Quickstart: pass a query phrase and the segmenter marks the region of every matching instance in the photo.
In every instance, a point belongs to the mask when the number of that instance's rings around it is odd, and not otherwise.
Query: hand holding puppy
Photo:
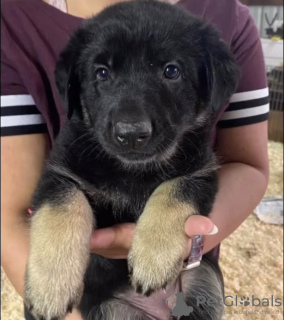
[[[91,252],[103,256],[107,258],[116,259],[126,259],[130,248],[134,232],[136,225],[135,223],[126,223],[122,224],[119,224],[109,228],[99,229],[94,232],[90,240],[90,248]],[[189,237],[187,246],[185,249],[185,258],[186,260],[190,252],[191,244],[191,240],[190,238],[196,235],[201,235],[216,234],[218,231],[213,223],[209,218],[199,215],[195,215],[188,218],[185,224],[185,234]]]

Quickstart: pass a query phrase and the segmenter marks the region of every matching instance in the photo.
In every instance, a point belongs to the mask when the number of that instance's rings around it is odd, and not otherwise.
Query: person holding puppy
[[[25,267],[27,259],[29,236],[25,216],[34,190],[40,176],[44,161],[65,118],[65,113],[54,82],[53,72],[58,55],[67,42],[69,36],[85,17],[99,12],[107,5],[116,1],[80,1],[80,7],[76,1],[45,3],[38,0],[22,0],[21,2],[13,1],[2,1],[2,40],[1,107],[2,174],[2,265],[7,275],[19,293],[23,296],[23,284]],[[219,171],[220,187],[216,202],[209,219],[199,216],[190,217],[185,224],[185,231],[189,238],[188,245],[185,251],[189,252],[191,245],[190,237],[199,234],[205,235],[204,252],[214,249],[218,258],[218,244],[236,229],[252,211],[264,194],[268,179],[267,137],[268,96],[264,64],[258,33],[246,7],[235,1],[228,3],[224,0],[219,0],[218,6],[206,2],[188,1],[183,0],[174,5],[180,5],[216,25],[224,39],[229,45],[241,69],[241,75],[237,92],[230,98],[230,104],[225,106],[220,114],[214,135],[214,147],[218,155],[222,160],[222,165]],[[135,224],[124,224],[95,231],[90,241],[90,251],[109,258],[126,258],[130,247]],[[78,319],[76,314],[67,317]],[[17,200],[13,199],[16,192]]]

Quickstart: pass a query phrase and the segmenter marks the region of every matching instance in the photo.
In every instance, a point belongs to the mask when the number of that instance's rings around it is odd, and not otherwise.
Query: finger
[[[97,255],[110,259],[127,259],[129,251],[130,250],[124,249],[91,249],[91,252],[96,254]]]
[[[188,218],[185,224],[185,232],[189,238],[198,235],[203,235],[216,234],[218,231],[217,227],[214,224],[208,217],[206,217],[198,215],[195,215]]]
[[[192,242],[191,239],[188,239],[184,254],[184,259],[187,260],[189,256],[189,254],[191,250],[192,246]]]
[[[131,245],[133,235],[135,227],[135,223],[125,223],[123,224],[119,224],[109,228],[105,228],[96,230],[92,235],[90,241],[90,245],[92,250],[101,249],[105,249],[124,248],[129,249]]]

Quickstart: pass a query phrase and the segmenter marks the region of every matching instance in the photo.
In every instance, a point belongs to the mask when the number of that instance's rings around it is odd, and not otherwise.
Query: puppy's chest
[[[96,215],[104,212],[105,215],[113,215],[117,222],[129,222],[136,221],[142,212],[147,201],[153,192],[162,181],[157,178],[151,179],[144,177],[133,178],[114,175],[101,176],[97,176],[90,181],[93,187],[92,191],[89,188],[89,199],[92,206],[96,212]]]

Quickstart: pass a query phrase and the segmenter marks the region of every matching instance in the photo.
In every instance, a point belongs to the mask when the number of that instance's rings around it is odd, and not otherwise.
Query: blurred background
[[[271,110],[269,128],[269,135],[271,140],[283,142],[283,1],[277,0],[243,0],[242,2],[249,6],[251,14],[254,19],[259,31],[261,38],[265,59],[267,69],[270,92],[270,106]]]

